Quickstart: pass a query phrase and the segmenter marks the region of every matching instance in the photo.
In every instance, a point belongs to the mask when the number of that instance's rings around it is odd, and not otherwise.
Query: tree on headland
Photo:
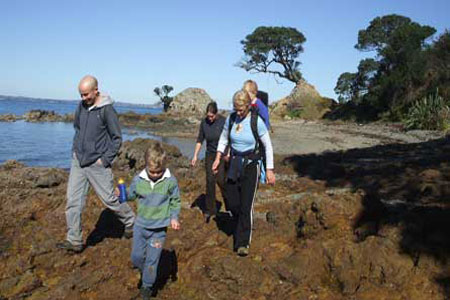
[[[404,16],[393,14],[374,18],[366,29],[360,30],[358,34],[358,41],[354,48],[366,52],[376,52],[374,57],[365,59],[360,62],[356,73],[344,72],[338,79],[335,89],[341,102],[352,102],[352,104],[368,107],[375,111],[378,117],[384,116],[394,120],[401,120],[415,101],[433,92],[438,88],[442,91],[441,85],[449,85],[448,78],[445,83],[446,72],[434,70],[433,74],[439,74],[444,75],[434,81],[430,82],[430,63],[433,49],[437,49],[429,40],[436,31],[433,27],[419,24]],[[442,61],[432,64],[434,68],[444,69]]]
[[[296,84],[302,77],[300,70],[299,72],[300,61],[297,59],[300,53],[304,50],[302,45],[306,40],[303,34],[294,28],[286,27],[270,27],[262,26],[257,28],[243,40],[241,42],[245,56],[237,65],[247,71],[254,71],[257,73],[269,73],[288,80]]]
[[[173,92],[173,87],[168,85],[163,85],[161,88],[157,87],[153,90],[154,92],[160,99],[163,104],[163,105],[164,112],[167,112],[170,104],[173,100],[173,97],[170,97],[169,94],[172,90]]]

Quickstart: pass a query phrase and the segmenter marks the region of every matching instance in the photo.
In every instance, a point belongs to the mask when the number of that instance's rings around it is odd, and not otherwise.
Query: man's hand
[[[96,162],[96,164],[102,166],[103,164],[101,158],[99,158]]]
[[[117,197],[120,197],[120,191],[118,187],[115,187],[114,191],[114,195]]]
[[[272,185],[276,184],[275,183],[275,175],[273,169],[267,169],[266,172],[266,180],[267,184]]]
[[[180,224],[179,221],[175,219],[171,219],[170,224],[172,229],[177,230],[181,229],[180,228]]]

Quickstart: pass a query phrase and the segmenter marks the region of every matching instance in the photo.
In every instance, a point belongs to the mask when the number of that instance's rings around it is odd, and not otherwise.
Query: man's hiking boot
[[[125,228],[123,235],[124,238],[129,239],[133,237],[133,227],[128,227],[130,228]]]
[[[211,219],[215,219],[215,215],[212,215],[205,213],[203,217],[204,217],[204,221],[207,225],[209,223]]]
[[[249,248],[247,247],[239,247],[237,251],[237,254],[242,257],[244,257],[248,255],[249,253]]]
[[[143,300],[149,300],[153,297],[155,296],[154,290],[150,287],[141,287],[140,289],[140,293]]]
[[[83,245],[74,245],[70,242],[66,240],[64,242],[60,242],[56,244],[56,246],[57,248],[72,252],[77,253],[81,253],[83,250]]]

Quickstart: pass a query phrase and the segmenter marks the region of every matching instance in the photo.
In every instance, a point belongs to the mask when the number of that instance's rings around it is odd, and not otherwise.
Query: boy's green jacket
[[[176,179],[171,173],[167,167],[162,177],[158,181],[154,182],[149,178],[145,169],[134,177],[128,191],[128,200],[138,200],[138,207],[137,212],[136,225],[149,229],[166,227],[170,225],[170,220],[174,219],[178,220],[181,205],[178,184]]]

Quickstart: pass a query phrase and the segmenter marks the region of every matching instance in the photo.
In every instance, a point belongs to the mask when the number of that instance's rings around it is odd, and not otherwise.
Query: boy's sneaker
[[[248,255],[249,253],[249,248],[247,247],[239,247],[237,251],[237,254],[242,257],[244,257]]]
[[[77,253],[81,253],[83,250],[83,245],[74,245],[70,242],[66,240],[63,242],[57,243],[56,246],[57,248],[62,249],[73,252]]]
[[[128,227],[130,228],[125,228],[123,235],[124,238],[129,239],[133,237],[133,227]]]
[[[140,289],[140,293],[143,300],[149,300],[154,296],[154,290],[150,287],[141,287]]]

